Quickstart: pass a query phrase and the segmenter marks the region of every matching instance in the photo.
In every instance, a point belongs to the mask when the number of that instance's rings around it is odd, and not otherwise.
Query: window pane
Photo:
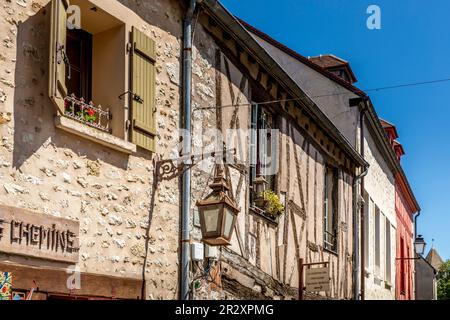
[[[68,93],[69,95],[73,94],[78,98],[82,98],[83,94],[81,90],[82,86],[82,83],[80,71],[76,70],[77,69],[72,69],[71,72],[71,78],[66,80],[66,84]],[[66,74],[68,74],[68,68],[66,68]]]
[[[389,283],[391,283],[391,234],[391,226],[390,222],[387,218],[386,221],[386,245],[385,243],[386,249],[386,258],[385,262],[386,266],[385,265],[386,275],[385,280]]]
[[[256,168],[257,160],[257,113],[258,105],[251,105],[251,132],[250,136],[249,155],[249,167],[250,165],[249,174],[249,184],[253,192],[250,192],[250,202],[253,203],[254,199],[254,181],[257,175],[257,166]]]
[[[67,30],[66,49],[66,54],[68,59],[68,63],[66,73],[66,84],[69,94],[75,94],[77,98],[83,97],[88,103],[91,99],[91,89],[92,67],[92,35],[83,30]],[[69,64],[70,66],[70,74],[69,71]]]
[[[380,221],[381,217],[379,208],[377,206],[375,209],[375,221],[374,225],[375,229],[374,231],[375,239],[375,263],[377,274],[379,274],[380,262],[380,235]]]
[[[326,249],[335,251],[337,242],[337,227],[338,189],[338,176],[336,170],[328,167],[325,169],[324,190],[324,245]]]
[[[368,194],[366,193],[365,194],[364,222],[364,226],[363,224],[364,232],[364,260],[365,268],[369,268],[370,246],[370,232],[369,225],[371,212],[373,207],[373,203]]]

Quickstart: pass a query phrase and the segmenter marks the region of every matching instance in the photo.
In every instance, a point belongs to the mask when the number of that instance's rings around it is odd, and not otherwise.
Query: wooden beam
[[[67,281],[71,274],[64,269],[58,269],[20,265],[16,264],[0,263],[0,270],[13,273],[13,290],[30,290],[34,280],[38,287],[38,292],[47,294],[74,295],[97,297],[125,299],[140,299],[142,281],[137,279],[85,273],[80,273],[81,288],[70,291],[67,287]]]

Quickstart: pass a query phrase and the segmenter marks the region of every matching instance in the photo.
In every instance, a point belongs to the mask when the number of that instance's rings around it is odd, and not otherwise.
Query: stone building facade
[[[327,131],[322,131],[321,127],[331,125],[327,120],[315,121],[310,115],[319,110],[315,104],[311,104],[313,112],[309,111],[303,101],[309,101],[302,89],[296,85],[249,34],[242,25],[219,4],[213,1],[204,1],[195,32],[194,47],[194,91],[193,95],[194,109],[199,111],[193,114],[193,145],[209,145],[208,129],[219,128],[225,137],[228,130],[260,128],[258,115],[263,113],[268,127],[280,130],[275,137],[276,144],[267,155],[276,163],[277,170],[273,173],[262,173],[273,191],[278,194],[285,208],[285,213],[275,220],[259,208],[254,199],[254,181],[256,173],[252,170],[251,148],[260,145],[248,136],[236,137],[228,145],[235,146],[242,166],[231,170],[233,195],[241,208],[230,247],[221,247],[207,263],[205,276],[204,263],[193,267],[194,276],[193,293],[195,299],[297,299],[299,283],[299,258],[304,259],[304,263],[326,262],[330,265],[331,288],[329,292],[306,293],[306,298],[325,299],[351,299],[353,295],[353,234],[352,230],[353,184],[356,168],[347,168],[337,148],[351,145],[340,135],[338,143],[330,141]],[[325,215],[326,181],[330,165],[336,170],[336,186],[333,228],[335,238],[327,243]],[[208,168],[193,170],[192,200],[202,197],[211,179]],[[195,209],[194,205],[193,241],[201,241],[200,227],[195,222]],[[365,165],[354,153],[357,166]]]
[[[93,66],[92,83],[92,101],[112,109],[111,134],[93,128],[62,115],[49,96],[50,57],[53,2],[59,2],[62,6],[64,1],[33,0],[17,1],[1,0],[0,32],[2,37],[1,63],[0,110],[3,119],[0,125],[1,144],[0,149],[0,218],[9,223],[15,210],[23,210],[22,215],[39,217],[39,221],[48,221],[46,226],[51,226],[56,218],[75,222],[77,226],[76,239],[79,250],[67,258],[56,252],[50,259],[39,259],[39,252],[31,256],[29,251],[19,248],[0,248],[0,270],[13,271],[13,291],[29,291],[35,281],[39,289],[35,299],[69,295],[102,298],[141,298],[143,273],[145,275],[146,299],[177,299],[179,243],[178,180],[163,182],[157,191],[154,214],[149,218],[150,202],[152,191],[154,153],[163,154],[174,144],[179,115],[179,76],[182,6],[178,1],[151,2],[145,1],[70,1],[81,6],[81,27],[93,35],[94,57],[100,66]],[[137,146],[129,137],[124,117],[130,108],[128,99],[117,97],[129,89],[128,75],[130,54],[126,49],[131,29],[136,28],[155,41],[154,96],[145,101],[155,107],[155,133],[157,137],[153,152]],[[81,283],[72,290],[67,287],[68,270],[79,270]],[[101,43],[109,38],[114,38],[109,47]],[[9,240],[5,233],[1,242]],[[74,67],[72,77],[76,75]]]
[[[414,208],[414,204],[410,201],[408,193],[405,189],[402,181],[400,180],[396,182],[396,201],[397,223],[396,248],[397,257],[401,259],[396,261],[396,300],[415,300],[415,286],[414,279],[415,277],[414,262],[408,258],[415,257],[414,246],[414,238],[415,234],[414,230],[413,215],[417,211]]]
[[[395,276],[396,288],[396,300],[415,300],[415,276],[414,261],[410,259],[415,257],[414,241],[416,234],[414,223],[414,216],[419,210],[417,203],[408,186],[408,181],[404,179],[401,175],[396,175],[395,180],[395,207],[397,218],[396,241],[396,272]],[[397,140],[399,136],[395,126],[387,121],[380,119],[383,127],[385,130],[390,143],[397,156],[398,161],[400,161],[405,152],[402,146]]]
[[[415,300],[437,300],[437,293],[438,271],[427,259],[422,256],[420,256],[418,260],[414,260],[415,276],[416,281],[415,284]]]
[[[254,27],[242,22],[258,41],[305,91],[370,165],[362,178],[359,186],[360,202],[363,211],[355,217],[359,242],[357,276],[359,280],[360,293],[354,298],[369,299],[395,299],[396,245],[397,216],[396,211],[396,179],[404,182],[404,187],[415,207],[418,206],[393,147],[384,130],[369,97],[353,85],[356,78],[347,61],[332,55],[323,55],[311,58],[306,58],[275,40]]]
[[[184,2],[172,0],[121,0],[115,1],[81,0],[3,0],[0,27],[2,38],[0,90],[1,134],[0,159],[0,218],[6,228],[0,243],[0,269],[13,272],[13,291],[24,294],[37,285],[36,299],[65,298],[175,299],[179,297],[180,259],[180,188],[177,178],[154,185],[155,161],[178,156],[178,132],[181,109],[181,71],[182,23],[186,9]],[[208,256],[201,261],[191,261],[191,297],[197,299],[211,298],[250,299],[296,299],[299,286],[299,258],[307,262],[325,262],[330,265],[331,291],[306,294],[308,298],[351,299],[354,295],[354,241],[353,236],[354,178],[367,164],[358,153],[352,140],[337,129],[305,92],[237,20],[216,1],[203,0],[197,12],[193,47],[192,148],[199,153],[209,152],[219,141],[206,130],[249,129],[253,126],[277,129],[273,149],[262,142],[265,136],[234,142],[239,163],[230,169],[234,197],[241,209],[231,245],[217,249],[207,248]],[[192,170],[191,209],[191,242],[201,242],[195,202],[203,197],[210,181],[211,158]],[[255,175],[263,175],[285,207],[285,213],[275,220],[253,202]],[[251,164],[252,148],[260,150],[264,144],[265,155],[279,168],[271,173]],[[81,31],[66,30],[66,21],[76,25],[79,12]],[[15,242],[4,234],[15,234],[19,236]],[[80,47],[91,49],[79,52]]]

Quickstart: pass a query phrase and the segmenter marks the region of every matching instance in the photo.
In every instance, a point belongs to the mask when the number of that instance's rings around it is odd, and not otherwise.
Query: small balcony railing
[[[104,109],[100,106],[94,106],[93,102],[86,103],[83,98],[78,99],[74,94],[68,96],[64,99],[65,107],[65,115],[70,118],[87,125],[106,132],[111,133],[110,122],[112,118],[112,114],[109,109]]]

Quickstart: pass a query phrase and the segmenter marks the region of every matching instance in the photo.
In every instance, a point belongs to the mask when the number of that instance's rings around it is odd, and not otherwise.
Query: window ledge
[[[264,210],[261,209],[253,205],[254,206],[250,206],[250,212],[251,212],[261,217],[267,221],[274,225],[278,225],[279,221],[279,219],[277,218],[273,219],[267,215],[265,214]]]
[[[60,129],[72,133],[81,137],[87,139],[105,146],[110,148],[124,153],[129,154],[135,153],[137,149],[136,145],[107,133],[92,127],[86,125],[66,117],[57,115],[54,119],[55,126]]]
[[[329,249],[324,246],[323,249],[323,251],[333,255],[335,256],[339,256],[338,252],[336,251],[338,250]]]

